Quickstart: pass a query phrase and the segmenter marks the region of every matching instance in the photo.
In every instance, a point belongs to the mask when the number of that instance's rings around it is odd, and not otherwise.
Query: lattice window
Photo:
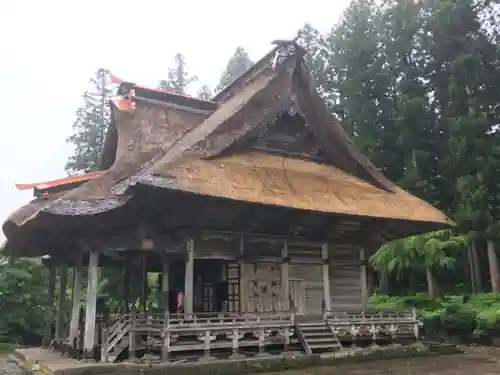
[[[230,263],[227,267],[228,296],[227,306],[228,312],[240,312],[240,292],[239,288],[240,280],[240,272],[238,263]]]

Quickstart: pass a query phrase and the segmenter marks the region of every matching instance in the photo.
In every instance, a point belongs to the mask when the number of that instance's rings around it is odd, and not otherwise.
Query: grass
[[[0,342],[0,354],[4,354],[9,353],[15,350],[17,346],[14,344],[10,343]]]

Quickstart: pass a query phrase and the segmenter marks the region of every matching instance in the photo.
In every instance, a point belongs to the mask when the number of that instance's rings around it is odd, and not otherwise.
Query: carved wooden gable
[[[305,121],[300,115],[296,114],[291,115],[289,111],[284,111],[271,123],[261,125],[225,152],[224,155],[238,152],[251,151],[257,150],[262,152],[280,155],[318,162],[322,163],[326,163],[325,152],[316,139],[314,134]]]

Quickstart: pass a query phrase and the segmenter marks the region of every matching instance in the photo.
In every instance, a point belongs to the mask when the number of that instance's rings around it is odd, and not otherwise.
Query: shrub
[[[375,310],[383,310],[406,309],[414,307],[417,309],[419,318],[423,323],[423,329],[425,333],[442,333],[470,337],[480,338],[500,336],[500,293],[485,293],[476,295],[468,299],[463,296],[448,296],[436,299],[430,299],[424,294],[407,297],[395,297],[380,295],[374,295],[370,297],[368,307]]]

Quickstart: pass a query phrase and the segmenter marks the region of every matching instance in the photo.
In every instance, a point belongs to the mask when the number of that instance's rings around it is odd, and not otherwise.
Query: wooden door
[[[281,311],[282,307],[281,282],[281,270],[279,264],[271,263],[252,263],[245,265],[245,272],[244,276],[245,284],[245,293],[248,312],[260,312]]]
[[[306,301],[305,284],[304,280],[289,280],[289,286],[290,294],[294,303],[297,314],[305,315],[307,311]]]
[[[215,303],[214,296],[214,283],[210,281],[204,281],[203,286],[203,312],[214,312],[214,301]]]

